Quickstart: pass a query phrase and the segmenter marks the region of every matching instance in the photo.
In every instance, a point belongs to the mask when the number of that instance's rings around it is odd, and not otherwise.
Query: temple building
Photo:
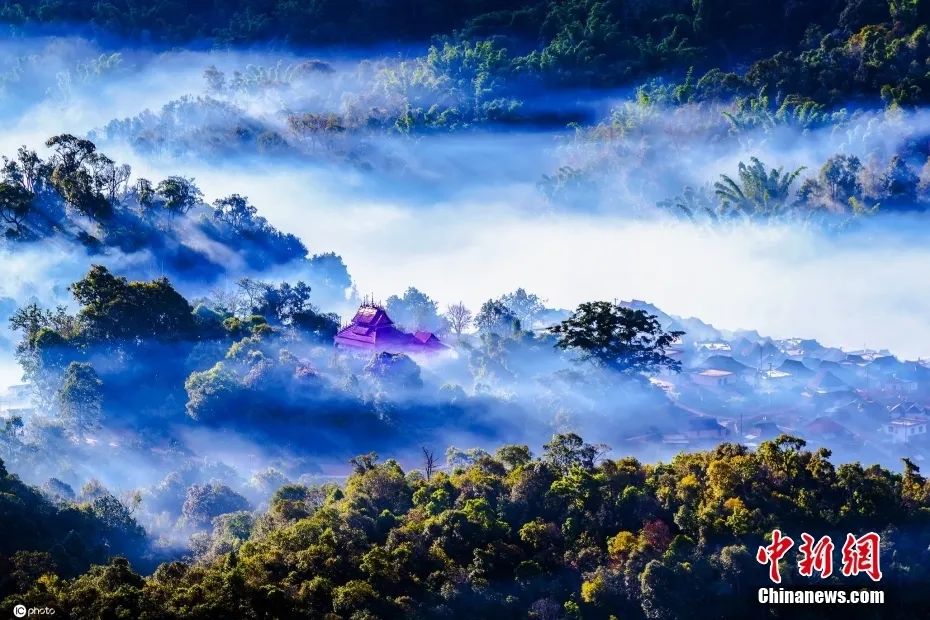
[[[334,343],[338,347],[398,353],[436,352],[447,348],[434,333],[423,331],[413,333],[407,333],[397,328],[382,306],[366,301],[359,308],[350,324],[342,328],[334,338]]]

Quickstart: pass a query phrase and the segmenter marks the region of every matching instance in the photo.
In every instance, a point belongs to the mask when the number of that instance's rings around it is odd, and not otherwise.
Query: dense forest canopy
[[[480,41],[504,50],[506,60],[498,67],[517,76],[533,76],[558,85],[619,86],[644,76],[696,68],[702,78],[691,96],[719,97],[763,89],[778,97],[799,96],[820,104],[834,104],[843,97],[861,96],[907,102],[924,102],[926,67],[921,68],[929,8],[924,0],[905,1],[866,0],[731,2],[676,0],[649,2],[641,0],[497,1],[435,3],[415,0],[388,3],[371,1],[295,3],[288,1],[244,0],[233,2],[203,2],[190,5],[171,1],[143,2],[132,0],[117,2],[46,0],[35,3],[4,1],[0,7],[0,18],[12,25],[84,25],[100,31],[150,42],[177,43],[205,40],[221,45],[275,42],[310,47],[338,44],[349,47],[401,41],[421,43],[438,36],[454,46]]]
[[[166,102],[147,102],[149,109],[116,117],[90,130],[96,142],[128,146],[141,155],[322,162],[400,176],[405,184],[444,158],[430,156],[423,143],[392,139],[474,132],[549,131],[559,138],[535,179],[541,194],[556,207],[593,210],[651,206],[690,221],[787,219],[847,226],[849,221],[884,211],[922,210],[927,206],[930,171],[922,106],[927,102],[926,2],[738,2],[485,2],[403,7],[395,3],[237,3],[232,7],[201,3],[191,9],[176,4],[52,2],[24,5],[6,3],[3,14],[14,29],[42,24],[83,25],[129,37],[129,45],[206,40],[227,52],[242,42],[275,43],[259,61],[204,63],[202,87]],[[38,57],[12,55],[0,82],[10,100],[19,100],[31,80],[65,97],[136,70],[133,48],[103,49],[69,66],[42,76]],[[383,36],[382,47],[352,54],[349,66],[330,47],[334,40],[322,30],[335,32],[347,49]],[[23,195],[5,194],[6,222],[18,228]],[[801,158],[790,147],[798,138],[826,146]],[[404,52],[392,54],[388,41],[411,40]],[[242,38],[225,39],[232,23],[243,27]],[[716,163],[714,171],[696,170],[704,157]],[[425,193],[428,180],[421,179],[408,193]],[[306,45],[310,52],[293,52],[291,45]],[[399,19],[411,11],[424,19]]]
[[[381,463],[373,453],[353,460],[354,468],[344,487],[287,485],[277,490],[265,514],[234,510],[214,520],[212,533],[201,541],[194,561],[164,563],[148,578],[141,577],[120,557],[71,581],[57,576],[59,559],[24,540],[17,555],[5,561],[14,565],[13,579],[3,582],[4,610],[16,604],[53,608],[70,618],[136,617],[141,618],[436,618],[459,617],[546,618],[645,618],[657,620],[690,617],[744,617],[756,611],[755,590],[769,584],[767,569],[754,561],[755,549],[773,529],[843,536],[845,532],[880,532],[886,601],[879,611],[852,608],[848,617],[908,618],[930,610],[921,586],[927,582],[930,484],[909,461],[902,475],[856,463],[833,465],[828,450],[807,451],[803,441],[786,435],[762,444],[756,452],[725,443],[712,451],[681,455],[668,463],[645,465],[632,458],[603,459],[601,449],[571,434],[554,436],[537,459],[525,445],[506,445],[491,454],[480,452],[455,457],[453,468],[439,472],[405,471],[393,459]],[[782,587],[812,583],[789,561],[782,568]],[[773,607],[771,617],[821,617],[816,608]],[[816,585],[850,589],[870,584],[864,575],[853,579],[835,576]],[[20,486],[4,502],[36,492]]]

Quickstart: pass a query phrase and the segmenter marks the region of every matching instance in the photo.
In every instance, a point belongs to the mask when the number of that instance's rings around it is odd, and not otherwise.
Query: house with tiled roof
[[[893,418],[900,417],[927,416],[930,412],[927,407],[915,402],[906,400],[902,400],[888,407],[888,412]]]
[[[816,373],[799,360],[787,359],[776,369],[782,372],[787,372],[796,380],[804,380],[812,378]]]
[[[397,328],[383,307],[372,302],[366,302],[361,305],[350,323],[341,329],[334,338],[334,343],[337,347],[349,349],[398,353],[436,352],[447,348],[433,332],[421,331],[407,333]]]
[[[839,422],[826,416],[822,416],[815,419],[803,427],[803,435],[811,439],[832,441],[851,442],[855,440],[855,434]]]
[[[835,375],[829,371],[820,370],[808,383],[808,388],[814,392],[820,394],[828,394],[847,391],[849,390],[849,386]]]
[[[691,373],[691,380],[696,384],[708,387],[721,387],[729,385],[734,381],[734,374],[728,371],[716,369],[707,369],[703,370],[698,370]]]
[[[895,418],[883,425],[882,430],[890,439],[892,443],[899,444],[913,443],[916,441],[925,441],[930,421],[927,417],[921,416],[912,416]]]
[[[751,376],[757,374],[756,370],[734,359],[733,357],[724,355],[712,355],[701,362],[698,366],[699,369],[706,370],[710,369],[727,371],[735,375],[746,376]]]
[[[728,436],[730,432],[725,426],[721,425],[715,417],[705,416],[690,416],[687,420],[687,426],[683,433],[688,439],[720,439]]]

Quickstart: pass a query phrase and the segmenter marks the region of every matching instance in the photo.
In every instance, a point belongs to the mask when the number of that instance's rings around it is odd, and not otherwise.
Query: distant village
[[[773,339],[752,331],[721,331],[699,320],[674,317],[645,302],[633,301],[622,304],[657,315],[665,330],[686,332],[665,353],[681,363],[681,373],[666,371],[649,379],[650,384],[667,396],[674,427],[621,438],[626,445],[660,445],[678,452],[705,449],[727,440],[752,447],[783,434],[801,437],[811,445],[872,455],[892,461],[905,455],[920,463],[930,458],[930,361],[902,361],[886,350],[865,349],[850,351],[824,346],[812,339]],[[383,306],[366,302],[334,337],[334,347],[367,355],[375,352],[392,357],[396,354],[428,355],[454,348],[434,333],[423,331],[406,332],[394,323]],[[19,420],[34,413],[29,385],[14,385],[0,392],[0,418]],[[549,321],[564,311],[550,311]]]
[[[659,314],[666,329],[686,332],[668,353],[682,363],[682,373],[663,373],[650,381],[665,392],[677,408],[686,413],[681,431],[638,440],[661,440],[664,444],[694,450],[726,440],[753,446],[784,433],[798,436],[817,446],[887,454],[891,459],[906,455],[922,460],[930,455],[927,432],[930,425],[930,363],[922,360],[904,361],[885,350],[866,349],[850,351],[824,346],[815,340],[795,338],[780,340],[762,336],[754,331],[723,332],[695,319],[679,319],[664,314],[648,304],[634,301],[630,304]]]
[[[900,360],[887,351],[866,349],[851,352],[824,346],[815,340],[794,338],[783,341],[762,336],[754,331],[723,332],[697,319],[675,318],[644,302],[636,301],[623,303],[658,316],[665,329],[686,332],[667,353],[682,363],[682,373],[666,372],[649,380],[669,398],[680,422],[678,431],[627,437],[629,443],[650,442],[686,450],[704,448],[723,441],[735,441],[751,446],[785,433],[804,438],[811,444],[856,450],[869,449],[888,452],[890,459],[907,453],[922,461],[930,427],[930,362]],[[408,334],[398,330],[382,307],[364,305],[349,324],[336,336],[336,346],[405,352],[434,351],[445,348],[436,335],[424,332]]]

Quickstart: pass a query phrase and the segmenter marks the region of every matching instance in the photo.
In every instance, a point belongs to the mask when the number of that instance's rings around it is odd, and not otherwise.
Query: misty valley
[[[482,0],[477,2],[233,0],[229,2],[0,0],[0,522],[0,614],[85,619],[488,618],[582,619],[787,618],[916,618],[930,613],[930,280],[930,1],[867,0],[732,2],[669,0]],[[755,593],[771,586],[799,590],[883,591],[882,605],[766,605]],[[803,533],[836,541],[837,569],[817,575],[791,559]],[[846,535],[879,539],[868,570],[847,571],[854,550]],[[770,560],[782,532],[798,541],[791,554]]]

